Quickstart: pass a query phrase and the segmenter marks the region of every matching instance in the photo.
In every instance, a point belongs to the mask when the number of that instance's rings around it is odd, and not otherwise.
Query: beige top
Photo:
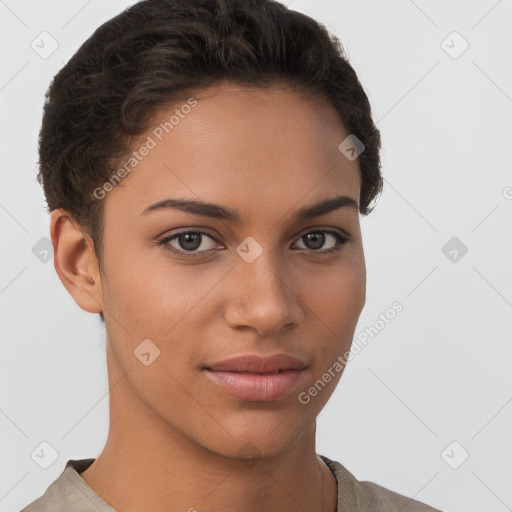
[[[441,512],[441,511],[417,501],[406,497],[368,481],[358,481],[343,465],[324,456],[319,455],[333,473],[338,483],[338,500],[336,512]],[[80,477],[80,473],[89,467],[95,459],[68,460],[62,473],[47,489],[43,495],[25,507],[21,512],[117,512],[100,498],[90,486]]]

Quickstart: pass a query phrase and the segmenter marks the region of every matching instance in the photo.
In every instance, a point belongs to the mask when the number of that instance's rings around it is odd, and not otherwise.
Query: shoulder
[[[379,505],[379,510],[387,511],[416,512],[441,512],[440,510],[418,501],[407,497],[385,488],[375,483],[366,481],[358,482],[360,490],[361,498],[372,504]]]
[[[371,510],[374,512],[441,512],[441,511],[426,504],[385,488],[375,483],[367,481],[359,481],[340,463],[321,455],[321,457],[334,474],[338,482],[338,512],[366,511]]]
[[[72,459],[67,461],[64,469],[55,481],[50,484],[43,495],[27,505],[21,512],[107,512],[114,511],[102,500],[94,492],[81,478],[79,473],[86,469],[95,459],[80,459],[74,460]]]

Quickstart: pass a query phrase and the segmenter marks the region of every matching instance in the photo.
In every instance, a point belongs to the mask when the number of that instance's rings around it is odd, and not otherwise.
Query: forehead
[[[267,89],[240,86],[230,82],[225,82],[201,91],[159,110],[148,130],[134,147],[135,156],[126,168],[126,178],[109,193],[105,212],[122,210],[125,218],[138,216],[149,204],[171,197],[186,197],[228,205],[253,217],[260,212],[276,208],[281,216],[283,210],[301,201],[308,203],[339,193],[349,195],[359,202],[360,170],[358,160],[350,161],[337,148],[348,135],[337,112],[331,104],[318,96],[277,86]]]

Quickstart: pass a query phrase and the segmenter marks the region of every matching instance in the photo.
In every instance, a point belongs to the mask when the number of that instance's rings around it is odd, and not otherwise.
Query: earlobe
[[[51,212],[50,231],[54,252],[54,264],[56,272],[63,284],[80,308],[91,313],[99,313],[103,311],[103,306],[101,302],[101,280],[99,274],[99,268],[92,241],[84,232],[68,212],[62,209],[58,209]]]

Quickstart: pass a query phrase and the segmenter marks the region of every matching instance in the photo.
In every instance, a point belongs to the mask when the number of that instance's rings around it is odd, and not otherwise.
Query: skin
[[[292,217],[297,209],[343,194],[359,203],[361,180],[358,160],[349,161],[337,147],[349,135],[334,107],[324,99],[275,85],[269,90],[242,87],[226,81],[196,93],[198,103],[105,199],[104,250],[100,273],[90,237],[62,210],[52,211],[51,224],[55,268],[64,285],[81,308],[92,313],[104,312],[107,332],[107,364],[110,387],[110,431],[103,452],[81,476],[111,507],[123,512],[150,510],[154,512],[236,510],[240,512],[291,510],[335,512],[337,500],[337,480],[315,451],[316,417],[330,398],[343,372],[339,372],[307,405],[299,402],[297,394],[310,388],[350,347],[357,322],[365,303],[366,273],[358,210],[347,206],[300,223]],[[235,398],[210,382],[201,368],[238,354],[272,354],[283,352],[301,358],[308,366],[296,391],[282,400],[252,402]],[[140,215],[148,206],[167,198],[197,199],[238,210],[241,219],[237,222],[200,216],[170,208]],[[157,245],[157,240],[183,229],[205,231],[217,240],[203,237],[195,259],[186,259]],[[150,339],[160,350],[160,356],[146,367],[133,353],[143,339]],[[322,228],[342,230],[350,239],[342,246],[329,234],[315,246],[303,236]],[[250,264],[234,250],[250,235],[264,251]],[[153,126],[168,119],[177,105],[159,111]],[[186,254],[186,246],[175,239],[167,245]],[[325,250],[340,245],[340,252],[326,256]]]

